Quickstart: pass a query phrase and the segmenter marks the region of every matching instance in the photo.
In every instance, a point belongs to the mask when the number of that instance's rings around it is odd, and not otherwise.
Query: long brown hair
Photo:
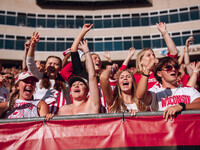
[[[127,71],[131,76],[133,80],[131,91],[132,95],[132,98],[136,104],[139,111],[145,111],[149,108],[143,104],[137,99],[135,95],[136,89],[137,85],[136,87],[136,82],[134,77],[131,71],[127,69],[124,70],[121,70],[118,74],[117,80],[117,84],[114,90],[113,98],[113,102],[109,109],[109,112],[112,113],[117,113],[122,112],[127,110],[127,108],[125,104],[122,96],[122,92],[120,87],[119,84],[119,78],[122,72]]]
[[[65,84],[65,80],[63,79],[59,73],[58,73],[57,77],[55,79],[55,83],[53,87],[55,89],[59,91],[61,91],[61,89],[65,90],[66,88]],[[40,84],[40,88],[50,89],[49,88],[51,87],[51,83],[49,79],[49,77],[45,71],[43,74],[43,76],[42,80]],[[59,60],[59,70],[61,70],[62,66],[62,61],[60,57],[54,56],[49,56],[46,60],[47,63],[48,59],[53,58],[55,58]]]

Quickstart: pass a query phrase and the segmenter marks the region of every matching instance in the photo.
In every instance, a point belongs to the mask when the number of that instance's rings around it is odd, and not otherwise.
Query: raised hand
[[[31,43],[31,41],[29,40],[25,42],[24,46],[26,51],[28,51]]]
[[[167,33],[166,24],[161,22],[159,24],[157,23],[156,22],[157,28],[160,32],[162,35],[163,36]]]
[[[82,30],[85,34],[86,33],[93,27],[93,24],[84,24],[82,28]]]
[[[79,45],[78,48],[79,49],[81,50],[85,53],[89,51],[88,45],[88,41],[86,40],[87,41],[83,40],[83,43],[81,40]]]
[[[200,65],[200,62],[195,63],[197,62],[194,62],[190,63],[190,65],[191,69],[192,67],[193,73],[195,73],[199,74],[200,68],[199,69]]]
[[[136,48],[132,47],[130,48],[129,49],[128,54],[131,58],[135,53],[135,49]]]
[[[159,60],[155,58],[152,58],[150,61],[150,62],[146,68],[146,69],[150,71],[153,70],[154,67],[158,64]]]
[[[33,34],[31,38],[31,42],[30,46],[35,46],[40,39],[39,38],[39,33],[37,32],[35,33],[34,31]]]
[[[193,36],[190,36],[186,41],[186,45],[185,43],[186,47],[188,47],[192,44],[194,40]]]
[[[107,51],[106,50],[103,56],[108,59],[111,59],[111,56],[109,52]]]

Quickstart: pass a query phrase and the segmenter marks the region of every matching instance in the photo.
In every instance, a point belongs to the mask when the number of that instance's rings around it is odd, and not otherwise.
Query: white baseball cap
[[[23,72],[19,74],[16,79],[15,83],[18,83],[20,81],[30,77],[35,78],[33,79],[37,82],[40,80],[38,78],[34,76],[31,72]]]

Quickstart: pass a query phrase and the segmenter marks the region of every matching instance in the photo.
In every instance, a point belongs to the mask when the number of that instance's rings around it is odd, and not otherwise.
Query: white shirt
[[[192,87],[179,87],[172,89],[165,89],[161,87],[155,86],[148,90],[150,91],[152,95],[152,99],[151,106],[154,111],[163,111],[169,106],[171,106],[179,104],[181,102],[185,103],[186,104],[192,103],[195,99],[200,97],[200,93],[195,89]]]

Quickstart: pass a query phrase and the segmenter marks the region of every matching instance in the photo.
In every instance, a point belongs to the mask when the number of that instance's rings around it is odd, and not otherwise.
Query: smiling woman
[[[28,70],[30,70],[34,75],[40,79],[40,80],[36,85],[36,91],[34,94],[34,98],[37,99],[43,100],[47,103],[49,107],[49,111],[54,114],[57,114],[59,108],[64,105],[67,104],[71,103],[69,93],[69,89],[68,85],[66,85],[64,80],[60,75],[59,73],[62,67],[62,61],[59,57],[55,56],[50,56],[46,59],[45,70],[42,74],[37,68],[34,59],[34,54],[36,45],[39,40],[39,34],[34,32],[30,40],[31,41],[28,52],[26,62]]]
[[[33,93],[35,92],[36,82],[40,81],[39,80],[38,78],[34,76],[31,72],[22,72],[17,78],[15,84],[15,89],[13,93],[11,93],[10,97],[9,102],[4,102],[0,104],[0,113],[1,117],[6,118],[15,118],[34,117],[45,116],[49,113],[48,106],[44,101],[38,100],[37,101],[33,99]]]

